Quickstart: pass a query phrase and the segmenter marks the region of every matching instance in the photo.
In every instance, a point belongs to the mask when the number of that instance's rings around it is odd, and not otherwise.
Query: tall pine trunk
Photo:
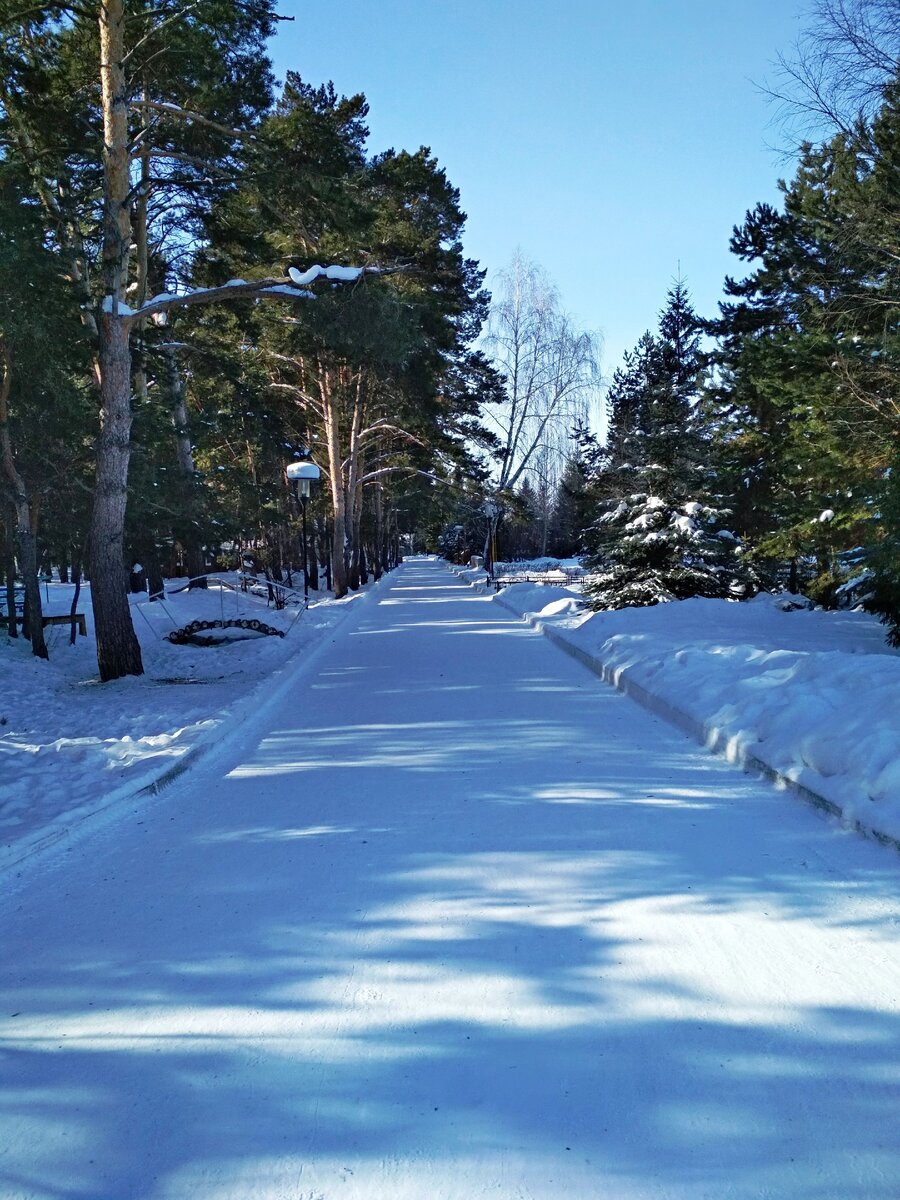
[[[333,588],[332,561],[330,550],[330,543],[327,517],[316,523],[319,550],[318,554],[321,568],[324,569],[326,589],[330,592]]]
[[[91,587],[99,670],[102,681],[144,673],[140,649],[131,618],[124,561],[124,532],[132,417],[130,331],[127,307],[123,312],[131,237],[127,103],[124,70],[124,0],[101,0],[100,23],[102,102],[104,133],[104,198],[103,253],[104,304],[99,323],[100,434],[97,446],[97,473],[89,540]]]
[[[361,434],[363,415],[364,390],[363,385],[364,373],[361,369],[356,376],[351,426],[346,488],[348,511],[347,515],[349,552],[349,569],[348,582],[351,590],[358,590],[361,582],[361,542],[362,492],[362,465]]]
[[[339,423],[338,400],[333,387],[330,371],[320,361],[318,365],[318,382],[323,414],[329,463],[329,476],[331,488],[333,517],[331,567],[335,599],[339,599],[346,595],[348,590],[348,576],[346,560],[347,524],[347,512],[343,457]]]
[[[374,506],[375,526],[373,544],[372,573],[376,582],[380,578],[384,570],[385,561],[384,546],[383,495],[382,484],[377,481],[375,485]]]
[[[187,570],[190,577],[199,580],[197,586],[206,587],[206,579],[198,579],[206,573],[206,561],[199,533],[200,514],[197,510],[196,467],[189,429],[184,378],[179,365],[177,350],[168,346],[164,351],[166,367],[166,383],[175,437],[177,466],[181,485],[180,494],[185,523],[183,534],[180,539],[184,549]]]
[[[131,368],[127,326],[121,318],[105,313],[101,317],[101,429],[97,449],[97,467],[94,500],[89,539],[91,595],[97,641],[98,662],[101,680],[107,681],[127,675],[144,673],[140,649],[133,627],[127,593],[128,584],[124,561],[124,535],[131,428],[130,381]]]

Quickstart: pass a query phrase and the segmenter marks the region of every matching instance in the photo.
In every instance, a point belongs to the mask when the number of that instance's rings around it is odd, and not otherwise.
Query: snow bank
[[[900,841],[900,654],[886,646],[883,626],[867,613],[784,610],[784,598],[762,595],[749,602],[697,599],[637,609],[592,613],[580,606],[577,594],[569,589],[518,584],[505,589],[495,599],[512,610],[531,619],[590,659],[605,676],[625,690],[636,685],[661,705],[660,709],[703,733],[707,743],[739,763],[756,759],[783,778],[805,788],[840,809],[847,820]]]
[[[474,586],[488,586],[489,582],[488,575],[484,567],[456,567],[453,572],[464,581]]]
[[[321,640],[360,595],[338,602],[320,597],[306,612],[294,607],[275,612],[264,596],[216,587],[167,595],[161,603],[149,603],[145,593],[132,597],[133,621],[141,645],[145,674],[104,684],[99,683],[89,587],[83,588],[78,610],[87,614],[89,635],[69,645],[69,625],[46,627],[50,662],[35,660],[25,639],[10,640],[0,632],[0,869],[37,840],[54,837],[74,819],[155,782],[199,746],[216,740],[259,703],[259,691],[283,666]],[[168,633],[194,620],[254,619],[285,632],[285,637],[265,636],[251,630],[229,629],[221,645],[175,645],[166,640]],[[45,615],[68,614],[73,586],[56,584],[42,589]],[[186,581],[172,580],[172,589]]]

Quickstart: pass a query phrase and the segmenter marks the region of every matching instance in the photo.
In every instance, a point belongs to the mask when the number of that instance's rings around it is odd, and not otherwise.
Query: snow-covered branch
[[[134,106],[152,110],[170,116],[205,126],[228,137],[243,141],[252,142],[256,140],[255,136],[248,132],[222,124],[191,110],[185,109],[175,104],[171,103],[143,99]]]
[[[179,307],[242,299],[315,299],[315,293],[309,290],[307,285],[321,278],[336,282],[356,282],[368,275],[382,276],[406,271],[406,267],[355,267],[314,265],[303,273],[293,267],[288,269],[287,277],[272,278],[250,281],[235,279],[217,287],[193,289],[183,293],[162,293],[152,297],[137,309],[133,309],[112,295],[103,300],[102,310],[136,322]]]
[[[423,469],[414,468],[407,466],[397,465],[389,467],[379,468],[362,476],[358,483],[363,484],[375,481],[380,478],[393,474],[403,474],[408,480],[418,476],[431,480],[434,483],[460,491],[464,490],[458,483]]]
[[[405,440],[421,446],[426,445],[421,439],[402,427],[391,424],[386,421],[380,421],[359,432],[359,442],[362,444],[383,433],[391,433]]]

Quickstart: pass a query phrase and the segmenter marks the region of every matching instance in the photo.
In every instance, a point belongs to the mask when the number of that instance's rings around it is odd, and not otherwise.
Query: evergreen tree
[[[704,464],[704,434],[697,405],[702,369],[699,342],[700,325],[681,280],[669,291],[656,338],[646,335],[614,379],[610,400],[611,424],[606,456],[591,486],[605,495],[599,515],[584,535],[589,549],[585,564],[591,574],[583,590],[590,605],[598,609],[644,606],[692,596],[720,597],[750,594],[756,581],[738,554],[735,536],[721,527],[724,513],[712,502],[711,482]]]
[[[792,590],[804,583],[818,601],[832,602],[842,579],[840,553],[878,537],[871,517],[897,425],[891,394],[896,358],[890,313],[896,294],[888,244],[882,241],[879,264],[872,250],[882,213],[889,210],[875,180],[887,158],[862,128],[853,136],[842,132],[823,147],[805,146],[795,180],[785,187],[784,212],[760,204],[734,232],[731,249],[754,268],[744,281],[726,280],[731,299],[721,306],[720,318],[707,327],[720,341],[713,357],[715,369],[704,407],[714,431],[714,457],[739,533],[752,540],[755,555],[782,567]],[[818,518],[824,510],[835,514],[825,525]]]
[[[589,521],[587,475],[583,461],[577,453],[567,459],[557,488],[550,528],[550,552],[554,557],[567,558],[577,555],[582,549],[582,532]]]
[[[77,309],[59,276],[57,260],[51,250],[41,244],[40,223],[15,162],[0,162],[0,498],[14,528],[19,571],[26,587],[25,623],[35,656],[48,657],[43,634],[38,568],[42,545],[63,546],[79,557],[87,529],[85,495],[90,485],[89,447],[96,434],[94,415],[82,381],[90,363],[80,340]],[[9,622],[8,633],[16,637],[15,622]]]
[[[501,560],[512,561],[529,560],[538,557],[541,551],[540,506],[539,498],[530,478],[526,475],[516,491],[504,493],[504,515],[498,531],[498,555]]]
[[[235,312],[242,329],[231,350],[221,344],[217,322],[201,316],[194,331],[211,353],[233,362],[234,407],[267,414],[270,431],[282,430],[269,456],[255,455],[272,488],[281,488],[285,445],[318,443],[330,495],[331,563],[337,595],[362,583],[369,566],[380,572],[392,516],[393,485],[419,472],[442,474],[453,464],[472,461],[466,442],[478,433],[479,403],[498,383],[487,362],[469,348],[484,315],[483,273],[462,255],[460,235],[464,218],[457,193],[427,149],[365,156],[365,97],[339,98],[332,87],[312,88],[292,74],[275,114],[259,131],[273,168],[265,165],[210,216],[210,244],[198,265],[198,279],[209,284],[254,271],[254,264],[291,245],[304,245],[331,261],[363,261],[373,255],[380,265],[402,264],[404,270],[389,278],[369,279],[355,288],[324,290],[299,322],[277,307],[242,306]],[[228,424],[231,402],[219,384],[209,381],[204,410],[216,395],[220,422]],[[265,218],[267,204],[276,206],[283,221],[275,230]],[[246,386],[255,394],[251,406],[240,397]],[[255,347],[256,356],[241,353],[241,347]],[[264,379],[250,381],[258,369]],[[297,267],[308,265],[295,254]]]
[[[33,196],[43,214],[43,240],[58,253],[61,273],[70,280],[91,350],[101,419],[96,446],[96,478],[90,536],[92,596],[100,673],[103,681],[143,671],[128,605],[123,547],[133,414],[132,391],[143,392],[141,343],[147,322],[142,305],[147,296],[150,226],[154,219],[159,237],[172,237],[184,256],[193,230],[189,216],[232,178],[251,124],[269,103],[270,70],[261,48],[274,27],[274,15],[263,0],[204,0],[186,7],[171,0],[125,4],[124,0],[88,0],[86,4],[31,7],[3,5],[0,74],[0,129],[10,153],[29,175]]]
[[[655,385],[659,362],[659,347],[649,331],[642,336],[634,350],[625,354],[623,364],[615,370],[606,397],[608,424],[606,443],[606,471],[610,485],[622,485],[645,460],[646,448],[641,436],[646,424],[648,400]]]
[[[736,538],[722,526],[722,510],[694,501],[671,503],[654,494],[636,493],[609,505],[594,523],[591,533],[595,549],[584,561],[590,575],[584,587],[585,598],[593,609],[612,609],[644,606],[697,596],[716,598],[744,598],[759,589],[759,576],[740,559]]]

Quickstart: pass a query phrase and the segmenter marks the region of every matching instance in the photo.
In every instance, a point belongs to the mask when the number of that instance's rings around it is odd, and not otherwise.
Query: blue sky
[[[465,248],[492,276],[507,264],[517,246],[546,269],[559,288],[564,306],[584,326],[604,335],[603,369],[607,376],[656,318],[679,264],[700,313],[714,313],[725,274],[741,270],[727,250],[731,229],[758,200],[777,200],[776,180],[792,174],[792,165],[771,148],[780,141],[772,107],[759,92],[779,51],[788,51],[799,32],[804,0],[627,0],[377,0],[287,0],[278,7],[296,20],[283,25],[272,47],[277,76],[292,68],[314,85],[332,79],[340,93],[365,92],[370,104],[370,151],[429,146],[459,191],[468,218]]]

